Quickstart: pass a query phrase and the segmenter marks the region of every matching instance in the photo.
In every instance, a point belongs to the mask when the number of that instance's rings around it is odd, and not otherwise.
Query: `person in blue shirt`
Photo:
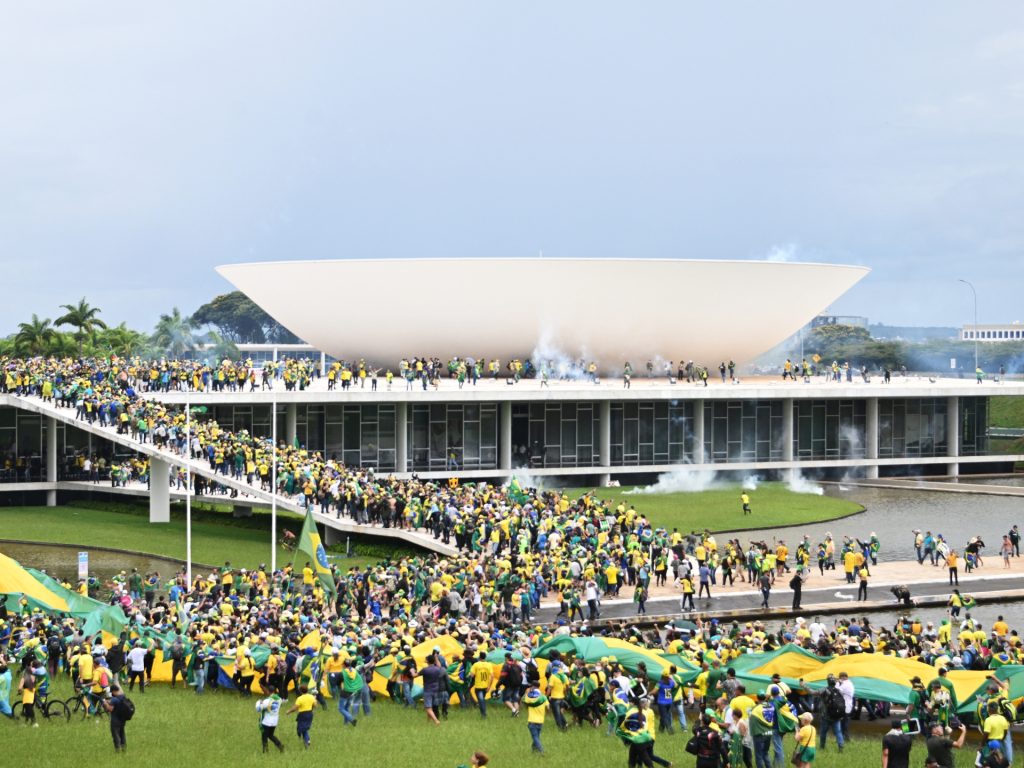
[[[666,669],[662,673],[657,685],[657,695],[656,702],[659,714],[659,731],[671,734],[674,732],[672,720],[672,714],[674,706],[675,689],[677,684]]]

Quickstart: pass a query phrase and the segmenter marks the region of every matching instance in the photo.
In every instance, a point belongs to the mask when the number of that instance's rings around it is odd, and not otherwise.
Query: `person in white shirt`
[[[854,708],[855,692],[854,686],[849,679],[848,675],[845,671],[840,673],[836,688],[842,693],[844,699],[846,714],[842,722],[842,727],[844,739],[849,740],[849,720]]]
[[[140,692],[145,693],[145,657],[147,652],[140,641],[136,641],[135,646],[127,653],[127,662],[129,673],[129,691],[133,690],[136,679],[138,679],[140,687]]]
[[[271,686],[270,695],[256,703],[256,711],[262,713],[260,720],[260,728],[262,747],[264,753],[268,752],[268,746],[271,741],[283,753],[284,747],[280,740],[276,737],[275,732],[279,722],[280,710],[282,701],[275,688]]]

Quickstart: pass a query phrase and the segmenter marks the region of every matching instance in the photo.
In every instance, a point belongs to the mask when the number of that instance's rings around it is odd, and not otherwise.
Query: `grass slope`
[[[53,507],[0,507],[0,529],[4,538],[88,546],[102,546],[141,552],[179,559],[185,558],[185,525],[184,512],[175,510],[168,524],[149,524],[147,516],[127,511],[74,506]],[[192,549],[194,562],[217,565],[229,560],[235,567],[254,567],[271,561],[269,526],[265,529],[247,520],[233,520],[229,515],[199,512],[192,525]],[[345,567],[369,564],[380,559],[373,557],[353,557],[343,560]],[[277,559],[281,564],[304,557],[278,548]],[[296,517],[287,521],[288,526],[298,531],[302,526]]]
[[[862,505],[847,500],[811,494],[794,493],[781,483],[761,483],[757,490],[750,492],[752,515],[743,515],[739,498],[741,491],[740,485],[703,491],[656,494],[629,494],[630,488],[596,488],[596,495],[616,505],[621,502],[634,505],[637,510],[647,515],[655,525],[685,531],[708,528],[717,531],[739,530],[803,524],[830,520],[863,511]]]
[[[342,719],[335,709],[317,710],[314,718],[311,750],[303,750],[294,730],[295,715],[282,716],[277,733],[285,745],[285,753],[262,756],[253,699],[241,699],[228,691],[201,695],[163,685],[150,687],[145,695],[132,694],[137,713],[127,727],[128,753],[115,758],[107,722],[73,721],[59,724],[42,721],[38,728],[30,728],[0,718],[0,735],[6,764],[23,768],[47,768],[71,764],[74,755],[92,762],[132,765],[206,765],[227,768],[257,764],[278,766],[343,765],[347,768],[404,768],[450,768],[469,763],[469,757],[478,748],[490,754],[492,768],[521,768],[534,765],[549,768],[580,768],[584,766],[626,766],[627,750],[616,738],[604,736],[604,729],[573,728],[564,734],[557,732],[549,715],[542,734],[545,756],[532,755],[525,715],[513,720],[495,704],[489,708],[489,718],[483,722],[476,711],[453,708],[450,718],[439,727],[428,724],[421,710],[411,712],[386,700],[376,702],[370,717],[359,717],[357,727],[342,727]],[[880,737],[855,738],[841,756],[830,739],[828,748],[817,755],[816,768],[851,768],[878,764]],[[687,737],[679,733],[658,736],[655,752],[679,766],[693,766],[693,758],[683,751]],[[973,750],[958,751],[957,768],[967,768],[973,759]],[[917,744],[911,756],[914,766],[923,762],[923,744]],[[58,685],[58,696],[67,697],[72,691],[63,677]],[[786,737],[787,760],[794,741]]]

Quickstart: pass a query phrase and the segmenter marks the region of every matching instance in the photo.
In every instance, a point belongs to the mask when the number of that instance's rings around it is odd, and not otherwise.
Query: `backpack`
[[[47,647],[50,654],[55,655],[59,654],[61,650],[61,643],[60,638],[56,635],[51,635],[47,642]]]
[[[124,697],[121,702],[118,713],[121,720],[125,722],[130,721],[133,717],[135,713],[135,706],[131,699]]]
[[[841,692],[837,688],[828,688],[824,691],[822,700],[824,704],[826,715],[832,720],[840,720],[845,716],[846,712],[845,701]]]
[[[177,661],[182,661],[184,658],[184,651],[183,647],[178,645],[174,645],[171,649],[170,654],[172,660]]]

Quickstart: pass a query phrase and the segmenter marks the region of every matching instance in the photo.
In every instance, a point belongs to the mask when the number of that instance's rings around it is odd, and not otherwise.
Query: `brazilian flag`
[[[327,558],[325,549],[322,543],[311,511],[307,510],[297,549],[308,556],[318,579],[325,592],[333,598],[337,594],[332,574]]]
[[[509,483],[507,494],[510,500],[516,504],[525,505],[530,499],[529,494],[524,491],[519,482],[518,478],[513,477]]]
[[[586,704],[592,693],[596,690],[596,686],[593,680],[589,676],[573,683],[568,689],[567,694],[568,701],[572,707],[580,707]]]
[[[648,712],[644,712],[635,707],[631,707],[624,715],[616,730],[616,735],[628,743],[637,744],[643,744],[654,740],[651,734],[647,729],[647,717],[651,716]]]

